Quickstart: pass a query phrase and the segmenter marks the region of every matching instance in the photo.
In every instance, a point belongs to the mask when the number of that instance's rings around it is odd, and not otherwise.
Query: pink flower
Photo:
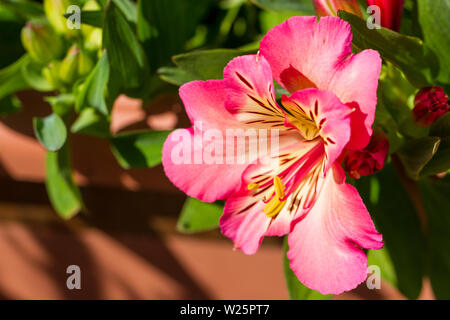
[[[415,119],[420,125],[425,126],[429,126],[434,123],[437,119],[449,111],[450,107],[448,101],[448,96],[444,92],[442,87],[434,86],[436,87],[426,87],[420,90],[417,94],[415,98],[415,106],[412,112]]]
[[[367,259],[362,248],[380,249],[383,245],[382,237],[377,231],[356,189],[345,182],[345,175],[340,163],[343,151],[364,148],[370,140],[376,104],[376,93],[381,61],[377,51],[367,50],[355,55],[351,53],[352,34],[348,23],[336,17],[324,17],[318,23],[315,17],[294,17],[269,31],[262,41],[259,54],[236,57],[225,67],[223,80],[193,81],[180,87],[180,94],[192,123],[202,121],[203,126],[176,130],[168,137],[163,150],[163,163],[166,174],[173,183],[187,194],[205,201],[226,200],[224,213],[220,220],[220,226],[223,233],[234,241],[235,247],[248,254],[254,254],[265,236],[281,236],[289,234],[289,250],[287,254],[292,269],[303,284],[324,294],[335,294],[354,288],[367,277]],[[268,153],[262,156],[246,150],[250,164],[207,163],[198,164],[180,163],[174,160],[180,150],[179,136],[188,137],[186,159],[190,159],[196,151],[210,149],[210,139],[205,145],[198,142],[196,134],[213,129],[219,134],[230,128],[280,130],[279,154]],[[278,106],[275,96],[273,79],[293,94],[282,97],[282,106]],[[215,150],[219,154],[228,146]]]
[[[381,18],[381,26],[387,28],[391,29],[395,31],[399,31],[400,29],[401,20],[403,12],[404,0],[366,0],[368,5],[376,5],[380,8]]]
[[[338,10],[343,10],[351,13],[361,17],[362,16],[360,8],[356,0],[313,0],[314,7],[316,12],[319,17],[326,16],[337,16]]]
[[[349,151],[346,158],[345,165],[346,170],[352,178],[358,179],[362,176],[366,176],[371,175],[382,169],[389,150],[389,142],[384,133],[378,131],[373,134],[370,142],[367,147],[361,150]]]

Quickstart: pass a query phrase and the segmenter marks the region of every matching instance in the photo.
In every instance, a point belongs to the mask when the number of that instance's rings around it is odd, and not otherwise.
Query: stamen
[[[259,188],[259,184],[255,183],[251,183],[253,184],[248,184],[248,190],[257,190]]]
[[[264,209],[264,213],[265,213],[267,217],[272,218],[276,216],[281,211],[287,201],[284,199],[285,193],[284,195],[285,186],[282,182],[282,180],[277,176],[273,179],[273,183],[275,190],[272,199],[267,203]]]

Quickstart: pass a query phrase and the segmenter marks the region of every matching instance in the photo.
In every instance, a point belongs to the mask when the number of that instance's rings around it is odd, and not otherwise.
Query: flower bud
[[[319,17],[326,16],[337,16],[338,10],[343,10],[351,13],[361,17],[362,15],[360,8],[356,0],[313,0],[314,7],[316,12]]]
[[[78,69],[77,69],[79,78],[80,77],[82,77],[88,74],[94,67],[94,63],[90,56],[89,55],[85,50],[81,50],[79,53],[78,58]]]
[[[355,151],[349,151],[345,161],[345,167],[350,177],[358,179],[362,176],[367,176],[373,174],[382,169],[389,150],[389,142],[385,134],[380,131],[376,131],[372,136],[370,142],[364,149]]]
[[[66,25],[67,19],[63,16],[66,12],[67,8],[71,5],[71,1],[65,0],[44,0],[43,6],[44,8],[45,14],[47,18],[52,26],[58,33],[62,34],[69,30]]]
[[[45,64],[60,57],[63,51],[63,45],[62,41],[55,33],[50,26],[41,22],[28,22],[21,32],[21,38],[23,46],[34,60],[40,63]]]
[[[414,104],[413,115],[417,123],[423,126],[429,126],[433,123],[440,117],[444,114],[449,111],[448,96],[444,92],[442,87],[434,86],[436,87],[426,87],[420,90],[416,95]]]
[[[395,31],[399,31],[403,12],[404,0],[365,0],[369,6],[374,5],[378,6],[380,8],[381,20],[380,22],[382,27],[388,28]]]
[[[60,62],[56,60],[51,62],[48,65],[42,69],[42,73],[44,77],[53,89],[57,89],[61,87],[62,85],[59,76],[59,72]]]
[[[78,73],[78,62],[79,50],[77,46],[73,45],[68,51],[65,57],[62,61],[59,70],[59,77],[64,83],[71,84],[74,82],[77,77]]]

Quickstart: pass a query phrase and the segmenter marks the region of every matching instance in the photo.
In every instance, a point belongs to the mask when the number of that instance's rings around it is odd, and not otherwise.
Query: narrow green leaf
[[[378,231],[382,233],[385,246],[393,265],[397,279],[395,283],[390,266],[384,267],[380,265],[381,273],[391,284],[396,285],[400,292],[410,299],[416,299],[421,291],[423,277],[425,273],[425,241],[415,208],[410,198],[392,165],[388,164],[376,175],[356,180],[355,184],[376,225]]]
[[[448,176],[444,179],[422,179],[419,184],[422,197],[428,218],[428,232],[429,266],[428,271],[434,294],[437,299],[450,299],[450,214],[450,200],[449,196],[450,192],[450,180]]]
[[[173,60],[176,65],[187,73],[192,78],[198,80],[219,79],[223,78],[223,70],[230,60],[238,56],[251,53],[234,49],[214,49],[212,50],[199,51],[178,55],[173,57]]]
[[[105,91],[107,86],[110,73],[109,72],[109,57],[105,49],[102,54],[95,67],[83,83],[77,96],[76,107],[77,112],[81,112],[83,108],[91,107],[106,115],[110,112],[105,99]]]
[[[333,295],[323,295],[317,291],[310,289],[304,285],[299,281],[297,277],[291,269],[289,265],[289,261],[287,257],[287,253],[289,249],[288,244],[287,235],[284,240],[283,265],[285,278],[289,296],[291,300],[326,300],[330,299]]]
[[[56,151],[60,149],[64,144],[66,140],[67,136],[67,131],[63,120],[56,114],[52,112],[52,114],[44,118],[33,118],[33,125],[35,134],[37,138],[46,149],[50,151]]]
[[[72,217],[83,208],[83,204],[80,191],[73,180],[68,148],[67,145],[57,152],[47,152],[46,168],[47,172],[46,187],[49,198],[56,212],[64,219],[69,219]]]
[[[369,29],[365,20],[348,12],[343,11],[339,11],[337,15],[351,24],[353,36],[353,44],[360,49],[373,49],[378,51],[384,59],[388,60],[398,67],[405,75],[412,84],[419,88],[432,84],[435,77],[438,71],[438,66],[436,58],[433,52],[423,45],[423,41],[418,38],[406,36],[386,28],[376,29]]]
[[[13,93],[25,89],[30,87],[27,82],[23,76],[22,71],[21,71],[24,64],[28,63],[30,59],[28,55],[21,56],[21,58],[11,65],[1,70],[0,71],[0,99],[1,99]]]
[[[107,48],[112,76],[120,77],[122,87],[130,88],[139,87],[145,80],[147,68],[145,54],[132,29],[122,13],[113,2],[109,2],[106,8],[103,32],[103,48]]]
[[[425,137],[423,138],[415,139],[407,141],[398,151],[399,158],[400,158],[404,166],[406,171],[411,178],[417,180],[422,170],[433,157],[436,153],[438,149],[441,139],[438,137]]]
[[[448,51],[448,47],[450,42],[450,23],[449,19],[450,15],[450,0],[418,0],[418,8],[419,20],[425,40],[425,44],[431,48],[435,52],[439,59],[440,65],[440,70],[438,78],[440,82],[450,83],[450,56]]]
[[[137,7],[135,2],[128,0],[112,0],[117,7],[119,8],[126,18],[129,21],[135,24],[137,23]]]
[[[215,203],[209,203],[203,202],[194,198],[187,198],[184,205],[177,223],[177,229],[182,232],[186,233],[190,233],[206,231],[217,228],[219,225],[219,219],[223,212],[223,206]]]
[[[126,169],[133,168],[148,168],[153,167],[161,163],[162,149],[164,142],[170,132],[171,131],[138,131],[136,132],[124,133],[116,135],[110,139],[112,151],[121,166]]]
[[[156,71],[159,67],[170,63],[170,57],[175,54],[185,51],[186,42],[192,37],[201,19],[205,14],[212,3],[212,0],[154,0],[150,1],[146,0],[138,0],[138,13],[137,30],[139,39],[143,44],[150,63],[150,67],[152,72]]]
[[[80,21],[83,25],[84,24],[99,28],[102,28],[103,24],[103,13],[105,13],[101,10],[87,10],[85,11],[81,11],[80,14]],[[73,13],[64,14],[64,18],[69,18],[72,14]]]

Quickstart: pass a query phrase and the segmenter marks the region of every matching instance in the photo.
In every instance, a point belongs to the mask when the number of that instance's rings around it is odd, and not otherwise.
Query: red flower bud
[[[382,169],[389,150],[389,141],[384,133],[378,131],[373,134],[369,143],[364,149],[355,151],[349,151],[345,161],[345,167],[350,177],[358,179],[362,176],[367,176],[373,174]]]
[[[420,125],[427,126],[431,125],[435,121],[444,114],[449,111],[448,96],[444,92],[442,87],[434,86],[436,87],[426,87],[420,90],[417,94],[415,98],[415,106],[412,112],[415,119]]]
[[[399,31],[400,27],[404,4],[404,0],[366,0],[368,5],[377,5],[380,9],[381,17],[381,26],[387,28],[391,29],[395,31]]]

